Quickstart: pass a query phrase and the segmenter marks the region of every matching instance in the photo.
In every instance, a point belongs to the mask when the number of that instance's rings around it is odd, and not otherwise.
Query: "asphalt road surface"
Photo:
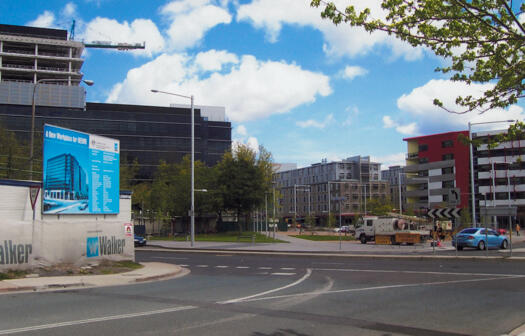
[[[181,265],[191,270],[189,275],[176,279],[125,286],[51,292],[7,294],[0,296],[0,334],[43,335],[271,335],[501,335],[525,323],[525,261],[424,260],[326,257],[216,253],[152,252],[138,251],[137,261],[157,261]]]

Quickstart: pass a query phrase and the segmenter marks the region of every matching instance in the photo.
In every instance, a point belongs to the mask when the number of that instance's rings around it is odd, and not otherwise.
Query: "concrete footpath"
[[[455,249],[448,240],[438,247],[432,247],[430,242],[409,246],[401,245],[375,245],[374,243],[362,244],[358,241],[314,241],[292,237],[300,232],[293,232],[286,233],[276,233],[275,238],[287,243],[267,243],[233,242],[207,242],[197,241],[192,248],[189,241],[148,240],[148,247],[183,250],[202,251],[224,251],[283,253],[308,253],[339,254],[347,256],[403,257],[455,257]],[[525,259],[525,236],[513,236],[513,245],[518,248],[513,248],[513,259]],[[488,258],[499,258],[506,257],[509,253],[509,249],[505,250],[491,250]],[[476,256],[466,249],[465,251],[458,251],[458,257],[465,257],[486,258],[481,250]]]
[[[123,273],[104,275],[61,276],[47,277],[40,277],[16,279],[6,280],[0,281],[0,293],[27,291],[59,290],[66,288],[93,287],[125,285],[149,281],[173,278],[186,275],[189,271],[176,265],[156,262],[149,262],[145,263],[140,263],[144,266],[143,268]]]

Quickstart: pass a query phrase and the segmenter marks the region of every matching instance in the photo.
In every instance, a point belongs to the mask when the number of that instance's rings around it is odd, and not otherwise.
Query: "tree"
[[[373,19],[369,7],[359,13],[352,4],[343,11],[338,9],[334,3],[321,0],[312,0],[311,5],[315,7],[325,6],[320,17],[330,19],[335,25],[345,22],[352,26],[363,27],[367,32],[381,31],[391,34],[415,47],[424,46],[430,49],[437,55],[451,60],[451,65],[435,69],[443,73],[453,73],[451,79],[469,84],[473,82],[496,84],[491,88],[486,90],[481,97],[466,96],[456,98],[456,103],[465,109],[461,111],[452,111],[443,105],[438,99],[434,99],[434,104],[451,112],[461,114],[476,110],[481,113],[494,108],[503,108],[516,103],[522,98],[525,85],[525,28],[520,19],[525,11],[525,4],[521,3],[519,9],[510,0],[382,0],[381,7],[386,15],[385,19]]]
[[[259,150],[259,156],[251,149],[247,145],[240,144],[235,147],[233,151],[225,153],[222,159],[217,166],[217,187],[221,194],[224,208],[236,211],[239,222],[239,230],[242,231],[242,226],[240,220],[243,215],[247,218],[251,212],[264,203],[265,192],[269,192],[271,185],[271,154],[261,146]]]
[[[8,130],[1,125],[0,126],[0,177],[10,179],[24,179],[28,178],[27,171],[23,171],[28,167],[27,163],[28,161],[24,152],[28,153],[25,148],[17,140],[14,133]]]
[[[368,201],[367,205],[367,209],[369,213],[380,216],[381,215],[386,215],[390,212],[392,212],[393,207],[391,203],[385,200],[381,200],[377,198],[373,198]]]

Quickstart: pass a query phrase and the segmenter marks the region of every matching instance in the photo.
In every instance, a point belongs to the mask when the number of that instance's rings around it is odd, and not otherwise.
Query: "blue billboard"
[[[43,214],[115,214],[119,212],[119,157],[120,145],[118,140],[85,133],[46,124],[44,128],[43,179]]]

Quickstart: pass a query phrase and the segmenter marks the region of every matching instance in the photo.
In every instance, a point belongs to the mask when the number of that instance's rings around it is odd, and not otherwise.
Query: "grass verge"
[[[195,241],[208,242],[252,242],[252,236],[253,232],[242,232],[240,235],[239,232],[227,232],[225,233],[199,234],[195,234]],[[288,243],[282,240],[272,238],[260,233],[255,233],[255,243]],[[173,237],[163,236],[152,236],[149,240],[162,240],[181,241],[185,241],[187,240],[186,236],[177,236]]]
[[[312,235],[309,234],[305,235],[291,235],[291,238],[292,237],[309,240],[314,241],[339,241],[340,239],[343,241],[353,241],[357,240],[352,236],[348,235],[347,236],[341,235],[340,237],[336,235]]]

